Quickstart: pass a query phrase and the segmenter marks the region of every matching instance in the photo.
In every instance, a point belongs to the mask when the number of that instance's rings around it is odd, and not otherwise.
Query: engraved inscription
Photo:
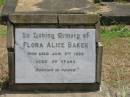
[[[43,28],[16,28],[15,33],[16,37],[15,38],[15,82],[18,83],[94,83],[96,79],[96,50],[95,33],[95,29],[75,29],[77,28],[68,29],[58,28],[60,29],[53,28],[49,29]]]

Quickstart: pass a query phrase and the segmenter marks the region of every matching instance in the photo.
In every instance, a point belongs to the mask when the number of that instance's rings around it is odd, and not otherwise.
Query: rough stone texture
[[[94,93],[90,92],[92,93],[33,93],[35,94],[31,93],[29,93],[25,94],[27,93],[19,94],[21,93],[11,94],[7,93],[0,96],[1,97],[103,97],[100,93],[96,92],[97,93],[92,92]]]
[[[9,0],[7,0],[7,2],[3,10],[2,15],[5,16],[3,21],[7,21],[6,15],[7,16],[9,16],[10,21],[13,23],[43,23],[41,24],[47,23],[45,24],[50,23],[48,24],[52,23],[55,24],[59,23],[61,24],[65,22],[71,24],[95,24],[98,20],[99,19],[98,15],[93,15],[96,11],[97,9],[93,2],[91,1],[93,0],[17,0],[17,3],[16,0],[12,0],[14,1],[12,2]],[[68,15],[67,17],[60,14],[64,14]]]
[[[46,14],[58,14],[69,14],[67,13],[74,14],[98,14],[96,13],[102,14],[102,16],[101,20],[109,22],[109,21],[114,22],[112,21],[117,21],[117,23],[123,23],[130,24],[130,18],[129,20],[130,14],[130,3],[120,3],[112,2],[114,3],[108,2],[104,2],[100,4],[102,5],[95,4],[94,5],[93,0],[17,0],[17,6],[16,4],[16,0],[7,0],[8,4],[6,4],[2,12],[2,15],[6,16],[6,15],[14,13],[23,14],[23,13],[31,15]],[[6,18],[5,20],[2,21],[6,21]]]
[[[97,23],[99,19],[98,15],[93,15],[95,14],[90,15],[78,14],[72,14],[66,15],[68,14],[61,14],[63,15],[59,15],[59,24],[96,24]]]
[[[57,19],[57,15],[55,14],[51,15],[45,14],[37,15],[33,14],[27,15],[29,14],[17,14],[13,15],[10,15],[9,18],[11,21],[11,22],[16,23],[35,23],[33,24],[37,23],[41,24],[39,23],[45,24],[49,23],[50,24],[57,24],[58,23]]]
[[[43,12],[47,12],[51,13],[49,12],[62,13],[93,13],[97,11],[98,12],[101,14],[105,15],[114,16],[128,16],[130,15],[129,11],[130,13],[130,3],[120,3],[112,2],[114,3],[110,2],[102,3],[103,5],[104,6],[100,8],[100,11],[98,11],[98,9],[94,3],[93,4],[92,0],[18,0],[17,6],[16,7],[15,12],[34,12],[38,11]]]
[[[130,3],[116,3],[116,2],[114,2],[112,3],[112,2],[102,3],[105,6],[103,7],[104,9],[101,9],[100,12],[103,16],[130,16]],[[105,10],[108,10],[108,11],[105,11]],[[103,10],[104,10],[104,11]]]
[[[34,92],[21,92],[23,93],[17,92],[8,92],[6,91],[0,94],[0,97],[120,97],[117,92],[114,91],[116,90],[114,90],[108,85],[103,82],[102,83],[100,91],[90,92],[76,92],[78,93],[74,92],[70,93],[71,92],[66,93],[62,92],[61,94],[60,92],[58,93],[59,92],[55,93],[53,92],[52,94],[51,92],[49,93],[36,91]],[[130,97],[128,96],[130,95],[126,96],[126,97]]]
[[[99,20],[99,16],[94,14],[89,14],[91,15],[87,14],[89,15],[83,14],[62,14],[58,15],[54,14],[36,14],[38,15],[32,14],[12,14],[14,15],[10,15],[9,18],[12,23],[17,23],[15,24],[20,23],[20,24],[24,23],[24,24],[28,23],[26,24],[30,23],[37,24],[35,23],[40,24],[62,24],[77,25],[81,24],[88,25],[92,25],[96,24]]]
[[[7,48],[14,48],[14,28],[12,24],[8,23],[7,26]]]
[[[59,13],[63,13],[67,12],[72,13],[84,13],[85,11],[85,13],[89,10],[87,9],[91,10],[89,9],[93,10],[94,8],[95,7],[91,5],[95,4],[91,1],[93,0],[18,0],[17,6],[16,7],[15,12],[34,12],[38,11],[43,12],[53,13],[51,12]]]
[[[130,3],[122,3],[112,2],[114,3],[110,2],[108,2],[104,3],[103,1],[101,8],[100,6],[100,10],[99,13],[102,14],[101,21],[103,22],[100,22],[104,24],[102,25],[106,24],[104,25],[117,24],[130,24],[130,18],[129,20],[130,16]]]

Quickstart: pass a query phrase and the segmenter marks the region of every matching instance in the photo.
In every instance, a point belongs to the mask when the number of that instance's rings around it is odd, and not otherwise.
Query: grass
[[[130,86],[130,60],[129,62],[130,58],[130,28],[128,26],[122,25],[113,25],[115,26],[106,27],[102,27],[101,33],[102,39],[104,45],[103,62],[103,69],[102,78],[103,82],[104,82],[110,85],[111,88],[112,86],[112,90],[110,92],[110,97],[125,97],[128,93]],[[114,87],[114,91],[113,89]],[[108,90],[110,90],[109,88]],[[113,96],[112,95],[113,92]]]
[[[110,46],[110,41],[114,40],[112,39],[121,38],[125,38],[130,37],[130,28],[128,26],[124,25],[113,25],[111,26],[107,27],[109,26],[105,26],[101,27],[101,35],[103,42],[104,40],[106,44],[107,42]],[[130,41],[129,42],[130,44]]]
[[[0,0],[0,6],[4,4],[5,0]]]
[[[130,37],[130,30],[127,26],[123,25],[113,25],[115,26],[107,27],[103,27],[101,31],[101,34],[102,38],[106,39],[110,39],[120,37]]]
[[[0,37],[5,37],[7,34],[7,27],[2,25],[0,25]]]
[[[8,66],[7,63],[8,65],[7,60],[7,53],[6,46],[6,42],[7,28],[6,26],[0,25],[0,89],[1,91],[1,87],[4,85],[1,83],[5,82],[8,77],[7,78],[8,72],[8,68],[7,70]]]

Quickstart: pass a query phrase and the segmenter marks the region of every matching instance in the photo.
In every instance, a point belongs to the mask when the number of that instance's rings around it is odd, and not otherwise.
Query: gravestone
[[[9,64],[9,85],[10,89],[15,90],[31,90],[58,91],[74,91],[99,90],[100,86],[101,78],[101,71],[102,49],[102,45],[100,42],[100,31],[99,16],[96,14],[92,14],[88,13],[87,9],[91,4],[91,2],[86,0],[36,0],[7,0],[6,4],[3,10],[3,20],[7,23],[8,29],[7,43]]]

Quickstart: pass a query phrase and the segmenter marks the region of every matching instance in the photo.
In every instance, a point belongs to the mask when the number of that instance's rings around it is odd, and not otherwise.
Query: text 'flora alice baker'
[[[49,42],[45,44],[45,43],[34,42],[28,43],[29,42],[24,42],[23,45],[24,48],[45,48],[43,47],[48,48],[88,48],[88,43],[76,43],[72,42],[64,43],[66,42],[60,43],[61,42],[56,43],[52,42]]]
[[[56,33],[58,34],[49,33],[45,32],[47,33],[31,33],[33,34],[27,33],[23,33],[23,38],[26,39],[35,39],[33,40],[37,39],[41,39],[45,40],[47,39],[51,40],[62,39],[76,40],[87,39],[89,36],[89,32],[77,34],[78,33]],[[73,41],[65,42],[56,42],[52,41],[46,42],[35,42],[37,41],[30,42],[24,41],[23,43],[23,47],[26,48],[45,48],[43,47],[48,48],[88,48],[88,43],[84,42],[79,42],[81,41],[77,42],[79,41],[73,42],[75,41],[71,42]]]

